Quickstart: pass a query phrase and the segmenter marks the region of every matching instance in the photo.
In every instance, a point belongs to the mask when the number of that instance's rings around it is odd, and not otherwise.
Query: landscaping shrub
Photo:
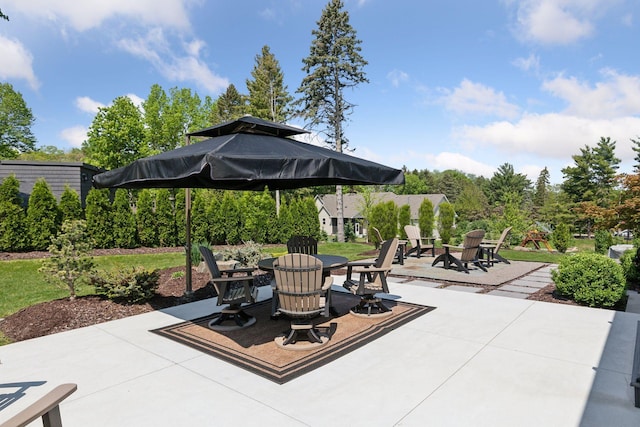
[[[239,262],[242,267],[256,267],[259,261],[265,257],[262,249],[262,245],[249,241],[240,246],[229,248],[222,251],[222,260],[235,260]]]
[[[51,239],[51,243],[48,249],[51,256],[45,259],[39,271],[43,273],[47,282],[68,288],[71,300],[75,299],[77,286],[90,283],[94,267],[93,259],[88,255],[93,246],[86,232],[86,223],[82,220],[64,221],[59,234]]]
[[[608,308],[612,307],[622,299],[626,291],[625,280],[622,266],[615,261],[602,255],[586,253],[581,253],[561,259],[557,269],[552,271],[552,277],[556,285],[556,289],[559,294],[573,299],[578,303],[594,307],[603,307]]]
[[[557,250],[562,253],[565,253],[568,248],[571,241],[571,236],[568,224],[560,223],[556,227],[551,236],[552,243]]]
[[[93,282],[97,293],[113,300],[131,303],[141,303],[150,299],[154,296],[159,284],[160,275],[158,270],[149,271],[140,266],[123,270],[119,270],[111,272],[104,272],[94,275]]]
[[[23,208],[19,205],[5,201],[0,201],[0,251],[14,252],[26,250],[29,246],[29,242],[26,221],[26,214]]]
[[[129,194],[128,190],[120,188],[116,190],[114,200],[112,206],[112,231],[115,247],[120,248],[132,248],[138,246],[137,241],[137,230],[136,219],[132,211],[129,200]]]
[[[613,245],[613,238],[611,234],[608,230],[596,230],[594,237],[595,253],[601,254],[605,254],[608,252],[608,248]]]
[[[620,263],[623,269],[626,280],[628,285],[637,286],[640,282],[640,248],[625,251],[620,259]]]
[[[398,207],[392,200],[387,202],[381,202],[375,205],[371,208],[369,221],[370,227],[374,227],[378,229],[383,239],[388,239],[396,237],[398,232]]]

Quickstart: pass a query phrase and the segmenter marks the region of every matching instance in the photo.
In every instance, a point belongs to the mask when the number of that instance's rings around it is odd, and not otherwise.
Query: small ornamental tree
[[[75,299],[77,289],[81,285],[90,283],[94,267],[92,258],[88,255],[92,248],[91,241],[86,232],[86,222],[82,220],[65,221],[59,234],[52,239],[48,249],[52,256],[43,260],[43,265],[39,270],[48,282],[68,288],[71,300]]]
[[[406,233],[404,229],[405,225],[409,225],[411,221],[411,214],[410,205],[407,204],[400,207],[398,219],[399,223],[400,239],[406,239],[407,237]]]
[[[113,218],[112,216],[113,226],[112,230],[115,248],[134,248],[137,244],[137,230],[135,218],[132,212],[129,200],[129,194],[128,190],[120,188],[116,190],[114,200],[112,206]]]
[[[420,206],[418,214],[419,218],[419,226],[422,237],[432,237],[434,228],[434,215],[433,204],[428,198],[424,198]]]
[[[87,196],[86,201],[85,215],[86,219],[87,233],[94,243],[97,248],[111,248],[113,245],[112,220],[111,204],[109,198],[109,189],[94,189],[90,190]]]
[[[60,226],[60,212],[55,198],[44,178],[39,178],[35,183],[31,194],[29,200],[27,211],[27,222],[29,230],[30,241],[31,247],[35,250],[45,250],[51,242],[51,238],[56,235]]]
[[[82,219],[83,213],[81,202],[78,193],[69,186],[69,185],[65,185],[65,188],[60,198],[59,208],[61,213],[61,218],[62,222]]]
[[[443,244],[448,244],[450,241],[452,236],[454,220],[454,215],[455,215],[452,204],[446,202],[440,203],[440,212],[438,220],[438,228],[441,239]]]
[[[152,193],[149,189],[144,189],[140,191],[136,205],[136,222],[138,233],[138,238],[141,245],[147,247],[156,247],[158,243],[156,222],[153,207],[154,199]]]

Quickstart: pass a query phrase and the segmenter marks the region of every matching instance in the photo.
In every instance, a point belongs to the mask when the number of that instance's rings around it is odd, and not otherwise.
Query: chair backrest
[[[410,242],[412,247],[415,247],[419,245],[421,241],[420,230],[418,226],[414,225],[405,225],[404,228],[407,238]]]
[[[463,262],[468,262],[476,260],[478,257],[478,251],[484,235],[486,231],[479,229],[468,232],[465,237],[463,244],[463,249],[460,260]]]
[[[204,246],[199,246],[199,250],[202,257],[213,279],[214,278],[221,278],[221,273],[218,267],[214,256],[212,252],[208,247]]]
[[[318,249],[317,248],[318,244],[316,239],[310,236],[295,235],[290,238],[287,243],[287,248],[289,253],[299,253],[311,255],[317,254]]]
[[[288,315],[296,317],[306,317],[318,313],[322,310],[321,303],[323,281],[322,271],[323,265],[320,260],[310,255],[298,253],[293,253],[280,256],[274,263],[274,273],[279,301],[279,310]]]
[[[494,250],[494,253],[498,253],[501,247],[510,231],[511,231],[512,227],[511,226],[504,229],[498,241]]]

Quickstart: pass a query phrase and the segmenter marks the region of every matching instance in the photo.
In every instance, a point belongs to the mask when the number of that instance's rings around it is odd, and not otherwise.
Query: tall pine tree
[[[252,116],[276,122],[285,122],[291,115],[290,104],[294,98],[287,92],[287,87],[284,83],[284,75],[281,70],[279,63],[275,57],[270,51],[269,46],[265,45],[262,49],[261,54],[256,55],[254,68],[251,72],[252,79],[247,79],[246,83],[249,94],[249,111]]]
[[[311,45],[309,56],[303,60],[303,70],[306,75],[297,91],[303,96],[297,101],[298,113],[314,127],[321,126],[327,137],[327,141],[335,147],[336,151],[342,152],[348,142],[344,134],[344,124],[355,105],[346,100],[344,95],[345,89],[352,88],[368,81],[363,70],[367,63],[361,55],[361,41],[357,39],[355,29],[350,25],[348,12],[343,9],[345,4],[340,0],[331,0],[323,11],[316,30],[311,31],[314,38]],[[336,186],[338,229],[338,242],[344,242],[344,222],[342,186]]]

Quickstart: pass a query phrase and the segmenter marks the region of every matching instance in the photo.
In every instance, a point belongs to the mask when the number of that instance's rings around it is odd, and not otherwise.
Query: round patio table
[[[328,275],[331,270],[343,267],[347,265],[348,261],[346,257],[336,255],[320,254],[311,255],[323,262],[323,275]],[[265,271],[273,271],[273,263],[278,258],[272,257],[274,258],[267,258],[263,259],[258,262],[258,269]]]

